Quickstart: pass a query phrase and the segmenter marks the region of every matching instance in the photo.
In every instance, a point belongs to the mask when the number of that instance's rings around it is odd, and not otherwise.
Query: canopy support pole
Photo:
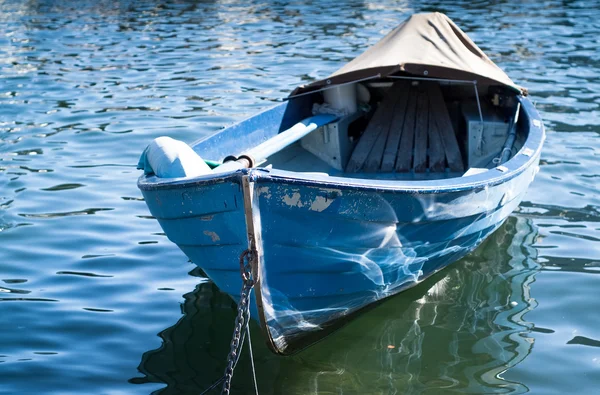
[[[462,80],[448,79],[436,78],[409,76],[388,76],[385,78],[396,79],[417,80],[428,81],[449,82],[453,83],[470,84],[477,84],[477,80]]]
[[[483,127],[483,118],[481,105],[479,97],[477,85],[477,81],[475,80],[473,83],[475,94],[477,104],[479,113],[480,121]]]
[[[289,96],[283,99],[283,101],[287,101],[295,98],[311,94],[323,91],[337,87],[366,81],[374,79],[381,78],[381,74],[376,74],[376,75],[368,77],[361,79],[350,81],[345,83],[330,85],[330,80],[327,80],[328,84],[328,85],[322,88],[312,91],[301,93],[293,96]]]

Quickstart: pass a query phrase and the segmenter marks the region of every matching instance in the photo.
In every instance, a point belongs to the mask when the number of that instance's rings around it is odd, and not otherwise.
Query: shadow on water
[[[540,267],[536,262],[536,251],[531,246],[537,236],[537,229],[529,219],[513,216],[476,251],[465,258],[417,286],[385,301],[314,346],[291,357],[279,357],[271,354],[261,340],[259,328],[253,324],[252,332],[260,393],[417,393],[453,390],[482,393],[521,393],[529,391],[523,384],[502,379],[503,372],[518,364],[530,353],[533,344],[532,331],[545,331],[525,321],[523,315],[537,306],[528,291]],[[229,345],[235,310],[233,303],[210,282],[199,284],[193,292],[185,295],[182,320],[158,335],[164,340],[160,348],[144,353],[138,370],[145,376],[129,379],[134,384],[163,383],[167,386],[156,393],[163,394],[185,394],[200,393],[222,374]],[[244,352],[234,376],[233,393],[252,393],[249,356]]]

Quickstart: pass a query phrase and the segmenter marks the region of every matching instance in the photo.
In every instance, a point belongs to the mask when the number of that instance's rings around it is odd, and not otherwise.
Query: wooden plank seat
[[[435,83],[425,82],[413,85],[405,81],[393,83],[376,110],[365,131],[356,145],[346,166],[346,172],[351,173],[360,172],[408,172],[412,170],[417,173],[432,172],[443,172],[447,167],[452,172],[461,172],[465,170],[457,139],[439,85]]]

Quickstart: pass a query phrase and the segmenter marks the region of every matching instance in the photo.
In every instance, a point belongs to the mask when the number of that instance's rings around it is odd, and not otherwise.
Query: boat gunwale
[[[257,168],[236,170],[229,172],[215,174],[211,173],[193,178],[169,178],[161,179],[155,176],[141,175],[138,180],[138,188],[145,191],[186,188],[206,186],[228,181],[239,183],[244,175],[248,175],[254,180],[278,182],[326,188],[351,189],[364,191],[381,192],[414,193],[440,193],[464,191],[502,184],[521,174],[539,159],[545,137],[545,130],[540,116],[528,97],[520,95],[517,97],[527,120],[528,134],[524,144],[514,156],[502,165],[471,176],[432,180],[379,180],[360,178],[349,178],[334,176],[327,176],[274,169]],[[530,150],[528,154],[524,154],[526,150]]]

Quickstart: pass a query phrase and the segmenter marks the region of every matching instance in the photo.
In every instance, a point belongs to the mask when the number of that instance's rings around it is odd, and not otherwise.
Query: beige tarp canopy
[[[524,89],[517,85],[475,45],[473,41],[444,14],[435,12],[413,15],[393,30],[375,45],[325,79],[295,89],[290,96],[321,89],[321,88],[377,76],[384,77],[395,74],[404,75],[408,74],[421,77],[463,80],[476,80],[481,84],[503,85],[525,94]]]

